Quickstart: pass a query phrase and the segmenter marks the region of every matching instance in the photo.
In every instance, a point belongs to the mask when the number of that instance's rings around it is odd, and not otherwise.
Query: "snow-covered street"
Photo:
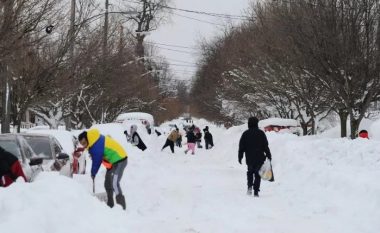
[[[180,148],[176,147],[174,156],[167,147],[162,153],[161,148],[167,138],[164,134],[159,137],[140,132],[149,149],[143,152],[123,141],[129,156],[128,165],[121,184],[127,199],[127,211],[123,211],[119,205],[111,209],[92,196],[92,182],[89,174],[75,176],[73,180],[53,173],[43,173],[33,184],[17,183],[6,189],[0,189],[0,228],[2,232],[26,232],[30,233],[57,232],[113,232],[229,232],[303,232],[314,233],[356,232],[376,233],[380,228],[380,187],[377,182],[380,175],[380,150],[379,141],[359,139],[354,140],[311,137],[299,137],[287,134],[267,133],[272,154],[275,179],[274,183],[262,181],[260,198],[246,195],[246,165],[239,165],[237,159],[238,142],[242,132],[246,129],[246,125],[225,129],[209,125],[214,137],[216,146],[210,150],[198,149],[194,155],[184,153],[184,147]],[[96,192],[103,192],[104,170],[96,178]],[[124,140],[114,126],[107,132],[120,141]]]

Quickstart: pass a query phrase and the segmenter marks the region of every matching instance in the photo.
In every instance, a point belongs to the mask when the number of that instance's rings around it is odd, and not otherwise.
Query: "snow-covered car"
[[[118,116],[115,120],[115,123],[119,123],[125,126],[129,125],[134,124],[137,122],[142,124],[144,126],[139,128],[141,129],[145,128],[147,130],[148,134],[151,134],[154,126],[154,118],[152,114],[141,112],[129,112],[127,113],[123,113],[119,115]]]
[[[39,173],[43,170],[42,166],[43,158],[38,157],[36,154],[27,142],[21,135],[15,134],[0,134],[0,146],[5,150],[11,153],[16,156],[19,160],[21,164],[23,170],[28,182],[32,182]]]
[[[71,171],[75,174],[85,174],[86,170],[86,157],[83,153],[83,149],[77,146],[80,146],[77,139],[76,138],[73,134],[74,133],[64,130],[55,130],[45,129],[43,130],[27,130],[26,134],[49,135],[55,138],[61,146],[62,147],[64,152],[69,155],[72,161],[72,167],[73,171]]]
[[[269,132],[274,131],[272,132],[289,133],[295,134],[297,135],[301,135],[302,131],[298,121],[293,119],[273,118],[267,118],[269,119],[260,120],[259,123],[259,128],[263,129],[265,132]]]
[[[37,156],[44,159],[43,166],[44,170],[49,171],[59,171],[63,175],[71,177],[73,172],[72,169],[72,165],[70,161],[70,157],[63,149],[61,145],[54,136],[45,134],[31,134],[23,133],[19,135],[23,136],[33,150],[37,155]]]

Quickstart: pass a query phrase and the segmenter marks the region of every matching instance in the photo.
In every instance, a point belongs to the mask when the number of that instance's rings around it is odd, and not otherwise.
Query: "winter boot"
[[[248,187],[247,191],[247,195],[252,195],[252,187]]]
[[[107,205],[111,208],[113,208],[114,204],[113,193],[111,192],[107,192]]]
[[[124,211],[126,208],[126,203],[125,198],[122,194],[118,194],[117,196],[116,194],[116,203],[120,204],[123,208]]]
[[[259,197],[259,192],[258,191],[254,191],[254,195],[255,197]]]

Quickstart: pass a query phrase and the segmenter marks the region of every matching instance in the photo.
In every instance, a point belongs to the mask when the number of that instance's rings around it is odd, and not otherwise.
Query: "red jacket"
[[[0,186],[5,187],[9,186],[11,184],[19,177],[23,177],[26,182],[27,180],[23,171],[20,163],[17,157],[13,155],[13,154],[6,151],[2,148],[0,146]]]

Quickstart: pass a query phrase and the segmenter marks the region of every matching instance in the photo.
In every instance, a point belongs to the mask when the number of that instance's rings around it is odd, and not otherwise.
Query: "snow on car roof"
[[[126,113],[123,113],[118,115],[117,119],[123,119],[131,117],[140,118],[148,118],[153,119],[153,116],[151,114],[142,112],[130,112]]]
[[[262,128],[270,125],[281,126],[291,126],[295,127],[299,126],[299,125],[298,121],[293,119],[275,118],[267,118],[269,119],[260,120],[259,123],[259,127]]]
[[[116,120],[114,121],[120,121],[138,119],[138,120],[143,119],[149,121],[149,122],[152,126],[154,123],[154,119],[153,115],[149,114],[150,113],[138,112],[130,112],[126,113],[123,113],[117,116]]]

